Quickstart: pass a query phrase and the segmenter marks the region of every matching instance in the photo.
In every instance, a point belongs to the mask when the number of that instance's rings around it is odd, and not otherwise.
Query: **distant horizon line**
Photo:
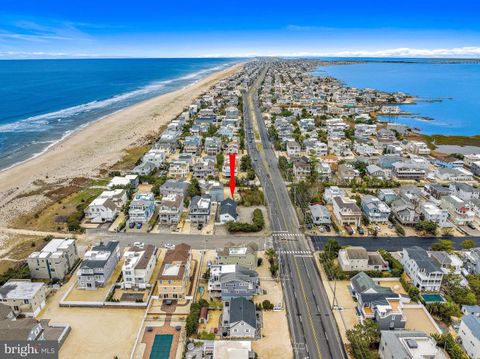
[[[146,59],[228,59],[244,59],[267,58],[298,59],[388,59],[411,60],[427,59],[438,60],[480,60],[480,56],[476,57],[453,57],[445,56],[441,57],[433,56],[419,56],[415,57],[399,56],[320,56],[310,55],[300,56],[292,55],[288,56],[284,55],[256,55],[252,56],[201,56],[171,57],[149,56],[101,56],[97,57],[93,56],[63,57],[20,57],[4,58],[0,57],[0,61],[17,61],[40,60],[110,60],[114,59],[121,60]]]

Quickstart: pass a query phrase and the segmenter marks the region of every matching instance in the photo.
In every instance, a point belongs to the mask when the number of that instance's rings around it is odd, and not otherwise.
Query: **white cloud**
[[[277,56],[292,56],[296,57],[307,56],[345,57],[435,57],[480,57],[480,47],[475,47],[470,47],[449,48],[437,49],[402,48],[378,50],[348,50],[336,51],[314,52],[301,52],[277,54]]]

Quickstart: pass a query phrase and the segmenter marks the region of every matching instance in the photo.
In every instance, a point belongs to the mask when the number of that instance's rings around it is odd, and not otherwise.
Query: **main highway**
[[[330,304],[311,250],[311,244],[302,233],[294,207],[290,199],[287,188],[279,170],[276,157],[267,133],[266,127],[259,108],[258,97],[258,92],[270,64],[266,63],[258,66],[263,66],[254,82],[249,86],[243,97],[243,108],[245,123],[246,145],[253,162],[256,173],[263,187],[272,228],[273,245],[279,256],[280,272],[293,349],[295,358],[311,358],[328,359],[347,358],[345,351],[331,308]]]

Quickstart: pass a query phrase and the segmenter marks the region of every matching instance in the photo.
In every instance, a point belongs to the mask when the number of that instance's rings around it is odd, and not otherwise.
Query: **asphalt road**
[[[312,236],[311,239],[316,250],[322,250],[328,239],[333,238],[337,240],[340,245],[344,246],[348,245],[365,247],[367,250],[372,251],[382,248],[389,251],[400,251],[405,247],[418,246],[426,249],[430,249],[432,244],[440,239],[436,237],[419,237],[415,236],[403,237],[372,237],[368,236],[362,237],[340,237],[333,235],[331,236]],[[480,245],[480,237],[450,237],[441,239],[447,239],[453,241],[456,248],[461,249],[461,244],[464,240],[469,239],[474,240],[479,247]]]
[[[311,252],[310,243],[300,230],[297,216],[289,197],[287,189],[280,173],[272,146],[267,134],[267,130],[259,109],[257,96],[259,87],[266,73],[266,66],[244,96],[244,111],[246,140],[247,148],[253,160],[254,166],[264,190],[273,233],[273,245],[279,255],[280,270],[288,319],[294,354],[296,358],[314,358],[327,359],[347,358],[331,309],[329,301]],[[252,125],[255,121],[258,126],[260,138],[260,143],[255,143],[254,133]]]
[[[87,229],[86,234],[87,239],[94,242],[115,240],[119,240],[121,248],[129,246],[138,241],[148,244],[152,244],[161,247],[166,243],[178,244],[185,243],[191,245],[193,249],[213,249],[222,248],[228,242],[232,242],[236,244],[244,244],[252,242],[256,242],[261,250],[264,248],[265,238],[258,236],[247,236],[217,235],[184,234],[156,233],[109,232],[105,229],[102,228],[98,229]]]

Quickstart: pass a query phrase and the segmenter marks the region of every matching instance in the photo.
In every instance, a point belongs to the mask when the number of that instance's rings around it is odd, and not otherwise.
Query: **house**
[[[426,184],[424,188],[426,193],[427,193],[437,200],[439,200],[444,196],[450,195],[452,193],[449,187],[444,186],[440,184],[435,183],[433,184]]]
[[[463,161],[466,167],[471,167],[474,162],[476,162],[480,161],[480,154],[465,154],[463,157]]]
[[[204,146],[204,150],[206,154],[212,156],[216,156],[221,151],[222,143],[221,138],[217,137],[208,137],[206,138],[205,139]]]
[[[251,242],[245,245],[236,245],[229,241],[222,249],[217,249],[215,261],[215,264],[222,265],[239,265],[253,271],[257,268],[257,253],[258,247],[255,242]]]
[[[357,205],[355,201],[339,196],[335,196],[332,201],[333,205],[333,209],[336,220],[340,225],[348,225],[359,226],[361,222],[361,216],[362,216],[360,208]]]
[[[33,318],[17,318],[3,315],[3,311],[8,311],[12,312],[8,306],[0,304],[0,312],[2,315],[0,319],[0,338],[4,341],[8,341],[16,343],[29,343],[31,349],[36,346],[35,342],[42,341],[42,350],[45,350],[45,353],[49,352],[56,353],[66,339],[71,329],[68,324],[59,324],[49,325],[49,319],[37,320]],[[37,355],[30,351],[28,355],[24,350],[24,355],[20,354],[16,357],[29,357]],[[5,357],[15,357],[15,355],[11,355],[5,354]]]
[[[168,179],[164,184],[160,186],[160,192],[163,196],[167,196],[171,194],[178,194],[184,196],[186,194],[189,184],[188,182],[180,180],[178,180]]]
[[[216,340],[212,341],[213,349],[213,359],[255,359],[255,353],[252,349],[252,342],[246,340],[242,341],[238,340]]]
[[[135,288],[136,289],[146,289],[149,284],[149,282],[156,264],[157,256],[157,250],[154,245],[139,243],[141,244],[136,244],[128,248],[123,255],[124,263],[122,266],[122,278],[123,276],[122,288],[129,289]]]
[[[440,168],[435,172],[435,176],[440,180],[445,181],[472,181],[473,179],[473,173],[463,168]]]
[[[443,158],[439,158],[434,160],[433,163],[437,166],[443,168],[451,168],[449,169],[456,168],[462,168],[464,164],[463,161],[454,157],[445,157]]]
[[[447,210],[449,214],[449,219],[454,223],[461,226],[465,225],[473,221],[475,215],[468,204],[464,201],[456,196],[452,195],[442,197],[441,202],[441,207]]]
[[[22,314],[28,317],[36,317],[44,307],[46,302],[46,285],[41,282],[32,282],[29,280],[15,279],[11,279],[2,286],[0,288],[0,301],[5,305],[11,308],[15,316]]]
[[[415,205],[403,198],[399,198],[391,203],[390,207],[393,215],[395,219],[399,221],[403,225],[414,225],[419,222],[420,218],[419,214],[415,211]]]
[[[99,223],[110,222],[114,220],[118,215],[127,201],[127,191],[124,189],[114,189],[114,190],[102,192],[98,197],[91,202],[85,210],[85,215],[88,220],[92,223]]]
[[[93,290],[104,286],[110,278],[120,258],[120,247],[118,241],[111,241],[106,243],[101,242],[93,247],[85,253],[84,258],[77,272],[77,287],[80,289],[86,289]]]
[[[408,143],[406,148],[410,153],[418,155],[429,155],[431,151],[430,150],[427,145],[423,142],[417,141],[412,141]]]
[[[211,197],[208,195],[204,195],[200,196],[194,196],[191,201],[189,208],[189,216],[191,223],[198,224],[206,224],[209,219],[211,211]]]
[[[364,195],[361,201],[361,206],[364,213],[367,217],[369,221],[377,223],[381,222],[383,223],[388,221],[391,211],[389,207],[383,202],[376,197],[371,195]]]
[[[194,135],[196,136],[188,136],[185,138],[184,145],[184,149],[183,147],[184,152],[189,153],[199,153],[200,151],[200,147],[202,142],[202,138],[200,136]]]
[[[463,315],[473,315],[477,317],[480,317],[480,306],[478,305],[462,305],[462,308],[461,308]]]
[[[360,175],[359,171],[355,169],[352,165],[346,164],[340,164],[337,169],[337,176],[340,180],[345,181],[350,181],[359,176]]]
[[[237,208],[237,204],[236,203],[233,199],[229,198],[220,202],[219,211],[218,216],[219,214],[219,221],[222,225],[228,222],[236,222],[238,218]]]
[[[405,328],[406,320],[402,310],[404,302],[409,302],[410,298],[405,298],[398,294],[393,292],[391,288],[387,287],[383,287],[377,284],[363,271],[352,277],[350,286],[352,294],[357,300],[357,310],[361,317],[361,320],[370,319],[374,320],[379,326],[379,330],[386,330],[401,329]]]
[[[345,249],[341,249],[338,254],[338,261],[343,271],[381,271],[388,270],[388,264],[378,252],[369,252],[363,247],[358,247],[352,246]]]
[[[179,224],[180,220],[184,207],[184,198],[182,194],[173,193],[163,197],[160,203],[159,210],[159,223],[164,224]]]
[[[295,157],[299,157],[301,153],[301,147],[298,142],[294,141],[288,141],[286,146],[287,150],[287,153],[290,158]]]
[[[403,249],[401,262],[404,267],[405,272],[409,277],[413,284],[415,286],[422,292],[427,291],[434,292],[438,292],[440,289],[443,276],[443,272],[437,263],[433,259],[429,257],[427,252],[422,248],[416,246]]]
[[[190,166],[188,162],[186,161],[181,160],[171,161],[168,172],[168,176],[177,179],[183,179],[187,177],[190,171]]]
[[[190,283],[191,267],[192,255],[190,246],[182,243],[183,244],[176,245],[175,249],[171,249],[166,252],[157,280],[157,293],[159,298],[171,300],[185,299],[189,292]]]
[[[378,198],[382,201],[389,205],[397,198],[397,194],[391,189],[389,188],[385,188],[383,189],[379,189],[377,195]]]
[[[461,340],[462,345],[468,355],[472,359],[480,359],[480,317],[473,315],[463,315],[458,331],[458,335]]]
[[[193,167],[193,176],[198,179],[206,179],[210,177],[216,177],[215,164],[214,160],[207,158],[204,159],[195,163]]]
[[[330,214],[328,210],[325,206],[317,204],[313,204],[315,205],[309,205],[309,209],[312,217],[313,224],[318,225],[327,225],[331,224],[331,219]]]
[[[471,185],[465,183],[457,182],[453,182],[455,183],[450,183],[448,187],[452,195],[454,195],[459,198],[465,201],[469,201],[473,199],[479,199],[480,197],[480,189],[476,188]]]
[[[434,203],[430,202],[423,202],[420,207],[420,212],[423,216],[425,220],[430,221],[436,223],[440,228],[452,226],[451,225],[448,220],[449,212],[445,209],[441,209],[437,207]]]
[[[329,163],[323,161],[319,161],[315,166],[316,171],[318,175],[318,179],[322,181],[326,181],[331,177],[332,171],[331,167]]]
[[[382,179],[386,179],[390,176],[387,175],[387,172],[378,166],[373,164],[369,165],[367,165],[366,170],[366,172],[368,176],[377,178]]]
[[[200,181],[200,185],[202,192],[206,194],[206,195],[210,195],[212,202],[220,202],[224,200],[224,186],[219,181],[211,180],[207,181],[203,180],[205,181]]]
[[[420,165],[414,162],[410,161],[402,161],[393,163],[393,172],[396,177],[400,179],[423,179],[426,174],[426,170]]]
[[[478,176],[479,174],[480,176],[480,161],[475,161],[474,163],[473,161],[470,168],[474,175]]]
[[[210,268],[210,277],[208,283],[208,290],[211,297],[220,297],[224,300],[228,300],[234,297],[244,297],[249,299],[258,294],[260,289],[259,284],[259,280],[257,272],[236,264],[234,265],[212,265]]]
[[[120,188],[130,187],[133,189],[137,188],[139,184],[139,176],[137,175],[127,175],[123,177],[117,176],[113,177],[111,181],[107,184],[107,188],[111,190],[112,189],[122,187]]]
[[[155,212],[155,207],[156,209],[154,194],[150,192],[151,193],[137,193],[134,197],[130,203],[129,210],[129,223],[140,223],[144,224],[148,222]]]
[[[141,162],[141,163],[134,167],[134,168],[131,172],[136,174],[138,175],[147,176],[154,173],[157,169],[157,167],[154,163],[150,162]]]
[[[66,275],[73,269],[79,259],[75,239],[53,239],[48,242],[48,244],[39,251],[31,253],[27,259],[28,266],[30,271],[30,275],[32,279],[57,280],[63,280]]]
[[[238,297],[225,301],[224,303],[221,322],[224,329],[223,336],[233,338],[255,338],[257,333],[257,317],[255,304],[249,300],[243,297]]]
[[[379,348],[378,352],[381,359],[447,359],[448,357],[437,345],[436,341],[432,337],[425,333],[420,331],[402,330],[397,330],[393,331],[389,330],[382,330]]]
[[[478,248],[474,248],[468,251],[465,251],[463,261],[464,259],[464,266],[466,270],[469,274],[480,274],[480,247]]]
[[[333,197],[334,197],[338,196],[343,197],[345,194],[344,190],[336,186],[330,186],[325,189],[323,197],[325,201],[327,204],[331,204],[333,201]]]
[[[304,180],[310,176],[311,172],[311,166],[307,157],[303,156],[301,157],[295,158],[292,160],[293,164],[293,172],[295,179],[299,181]]]

